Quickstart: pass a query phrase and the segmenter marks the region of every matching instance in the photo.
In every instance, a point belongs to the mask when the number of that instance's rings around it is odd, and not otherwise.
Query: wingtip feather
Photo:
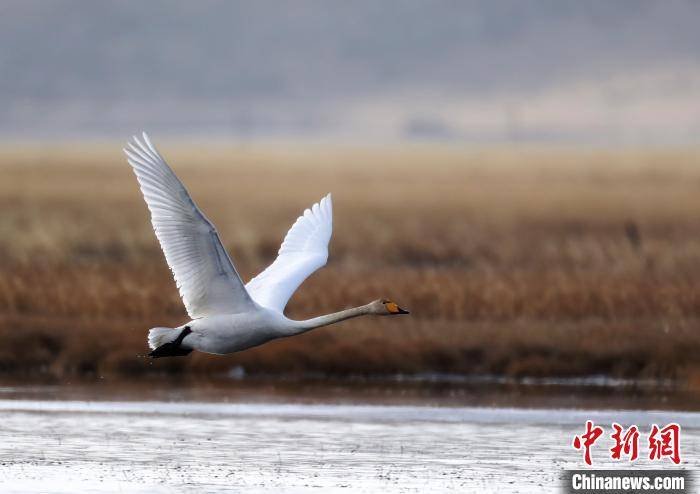
[[[157,155],[158,155],[158,153],[151,141],[148,135],[144,130],[142,134],[144,141],[150,150]]]
[[[148,156],[148,158],[154,160],[158,160],[158,153],[150,146],[147,144],[149,143],[147,134],[144,132],[142,132],[142,136],[143,142],[139,139],[137,135],[132,136],[133,144],[129,143],[137,154],[142,155]]]
[[[321,208],[324,212],[332,217],[332,194],[328,193],[325,197],[321,199],[320,204]]]

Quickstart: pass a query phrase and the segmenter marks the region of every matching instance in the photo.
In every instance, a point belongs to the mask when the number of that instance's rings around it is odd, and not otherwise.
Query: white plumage
[[[198,208],[183,185],[150,142],[148,136],[144,132],[142,144],[136,137],[125,151],[137,177],[145,200],[151,213],[152,224],[168,263],[172,271],[182,299],[190,317],[199,318],[222,313],[239,313],[253,308],[252,301],[222,244],[215,227]]]
[[[332,232],[332,205],[331,194],[327,194],[319,203],[313,205],[311,209],[306,209],[303,215],[298,218],[287,234],[279,250],[277,259],[265,270],[246,284],[246,288],[255,301],[264,307],[283,312],[288,301],[296,290],[307,277],[326,264],[328,257],[328,246]]]
[[[151,215],[152,224],[174,278],[191,321],[178,328],[153,328],[149,335],[149,345],[153,350],[152,357],[184,355],[195,349],[211,353],[229,353],[261,344],[272,339],[291,335],[360,315],[371,314],[383,315],[408,313],[389,300],[379,300],[363,306],[304,321],[293,321],[282,315],[287,302],[305,279],[327,262],[328,246],[332,232],[332,203],[330,193],[299,217],[288,232],[279,250],[277,259],[266,269],[244,286],[213,225],[196,205],[183,185],[144,133],[143,142],[134,137],[125,152],[134,171]]]

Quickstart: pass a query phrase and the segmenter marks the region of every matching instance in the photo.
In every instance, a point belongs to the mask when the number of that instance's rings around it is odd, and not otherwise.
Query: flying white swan
[[[152,224],[191,320],[178,328],[152,328],[149,332],[148,341],[153,358],[186,355],[193,350],[215,354],[226,354],[247,349],[278,338],[291,336],[357,316],[409,314],[393,302],[382,298],[365,305],[302,321],[291,320],[284,316],[283,311],[292,294],[309,275],[326,264],[332,228],[332,202],[329,194],[298,218],[287,234],[279,250],[277,258],[268,268],[244,285],[225,249],[214,226],[194,203],[184,186],[153,145],[144,132],[142,142],[136,137],[124,150],[137,178],[151,216]]]

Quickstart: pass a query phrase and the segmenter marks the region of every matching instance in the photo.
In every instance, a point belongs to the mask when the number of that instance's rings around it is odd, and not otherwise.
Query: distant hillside
[[[360,139],[521,140],[562,140],[608,142],[689,142],[700,133],[700,3],[688,1],[430,1],[276,2],[152,1],[146,2],[36,1],[4,0],[0,6],[0,137],[122,136],[145,127],[155,133],[231,135],[241,137],[298,136]]]

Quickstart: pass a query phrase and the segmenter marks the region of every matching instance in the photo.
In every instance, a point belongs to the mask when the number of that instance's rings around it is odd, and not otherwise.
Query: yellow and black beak
[[[410,312],[398,306],[396,303],[392,302],[388,302],[385,304],[388,311],[392,314],[410,314]]]

